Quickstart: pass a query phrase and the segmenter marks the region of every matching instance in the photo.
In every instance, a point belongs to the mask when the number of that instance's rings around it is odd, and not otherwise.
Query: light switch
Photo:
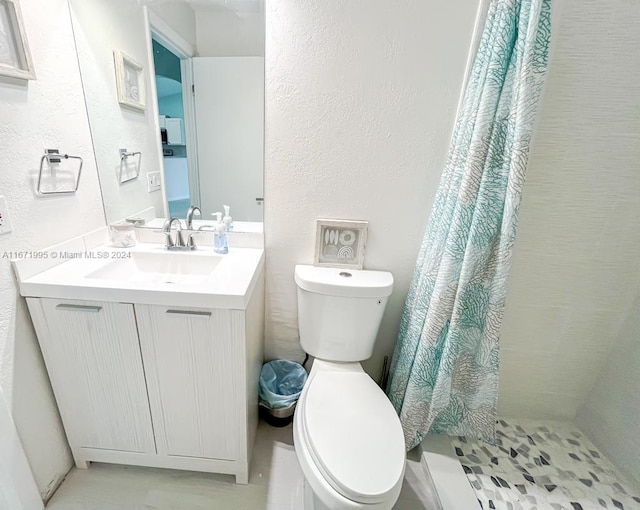
[[[147,175],[147,182],[148,192],[150,193],[161,189],[161,180],[159,171],[154,172],[149,172],[145,175]]]

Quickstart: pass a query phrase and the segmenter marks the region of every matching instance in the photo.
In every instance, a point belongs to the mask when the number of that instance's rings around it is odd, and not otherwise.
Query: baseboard
[[[46,488],[44,492],[41,496],[44,504],[46,506],[50,500],[60,487],[66,478],[69,473],[73,468],[72,465],[69,470],[63,475],[59,475],[51,481],[49,483]]]

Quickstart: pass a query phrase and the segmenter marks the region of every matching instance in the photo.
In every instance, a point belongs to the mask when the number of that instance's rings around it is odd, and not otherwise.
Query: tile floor
[[[490,445],[477,440],[458,437],[450,440],[483,509],[535,510],[539,509],[562,510],[628,510],[640,508],[640,495],[604,455],[571,423],[500,419],[497,423],[497,445]]]
[[[232,476],[103,464],[92,464],[88,470],[72,470],[48,504],[46,510],[249,510],[301,510],[303,476],[297,462],[292,439],[292,427],[274,428],[260,421],[248,486],[236,485]],[[394,508],[398,510],[434,510],[433,496],[417,454],[408,459],[404,483],[400,497]]]

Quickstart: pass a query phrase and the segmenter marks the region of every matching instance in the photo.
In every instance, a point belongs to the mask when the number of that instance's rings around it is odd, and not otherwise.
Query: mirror
[[[194,227],[212,225],[216,219],[211,215],[230,205],[234,231],[262,231],[263,207],[264,69],[264,0],[74,0],[69,0],[80,68],[107,221],[111,223],[134,218],[144,218],[148,227],[159,228],[168,216],[184,219],[190,205],[199,206],[202,215],[194,218]]]

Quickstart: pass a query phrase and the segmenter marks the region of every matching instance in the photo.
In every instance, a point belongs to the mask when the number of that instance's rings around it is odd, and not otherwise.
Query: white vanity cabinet
[[[68,438],[74,451],[94,449],[110,452],[135,452],[139,454],[155,454],[155,445],[133,305],[129,304],[37,298],[27,298],[28,305],[38,336]]]
[[[264,285],[261,277],[254,289],[245,309],[209,309],[193,307],[102,302],[29,297],[27,301],[75,461],[79,467],[87,467],[88,462],[94,461],[234,474],[238,483],[248,483],[249,463],[257,426],[258,378],[263,359]]]
[[[243,385],[239,384],[238,373],[243,364],[244,312],[235,310],[198,310],[163,306],[135,305],[139,329],[140,341],[145,365],[151,410],[154,420],[158,453],[162,455],[209,458],[232,461],[238,457],[242,442],[236,431],[243,428],[244,416],[243,409],[246,398],[242,393]]]

